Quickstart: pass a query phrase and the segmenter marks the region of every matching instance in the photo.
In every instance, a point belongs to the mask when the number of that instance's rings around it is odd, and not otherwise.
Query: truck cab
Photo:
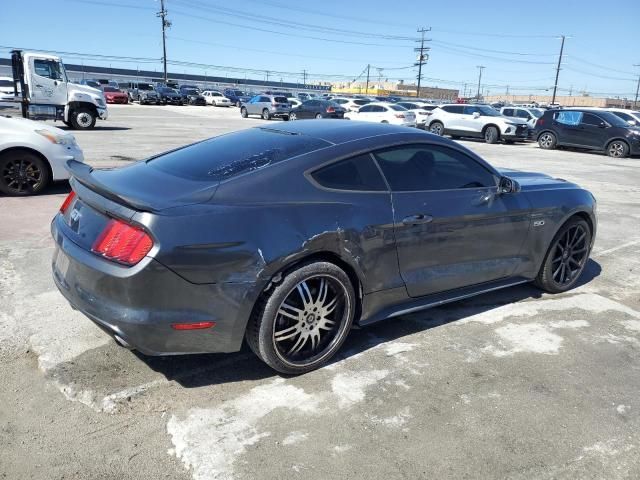
[[[70,82],[63,64],[59,57],[42,53],[13,50],[12,55],[12,66],[15,98],[21,107],[22,117],[38,120],[60,120],[70,127],[77,129],[89,129],[94,127],[97,119],[107,119],[108,113],[103,91],[86,85],[81,85]]]

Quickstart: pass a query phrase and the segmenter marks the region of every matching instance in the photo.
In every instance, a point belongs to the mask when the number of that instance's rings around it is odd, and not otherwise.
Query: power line
[[[499,57],[477,53],[473,53],[456,48],[439,45],[439,49],[455,53],[459,55],[466,56],[472,58],[480,58],[503,62],[510,63],[521,63],[525,64],[546,65],[553,65],[553,62],[544,62],[540,61],[526,60],[510,58]]]
[[[552,57],[556,54],[527,53],[517,52],[498,50],[487,49],[478,47],[468,46],[460,44],[445,42],[438,40],[433,40],[433,43],[437,45],[442,45],[452,47],[474,50],[492,53],[505,54],[509,55],[524,56]]]
[[[412,37],[357,31],[312,24],[272,17],[262,14],[258,16],[241,11],[225,7],[218,6],[196,0],[174,0],[174,2],[180,5],[197,9],[201,9],[221,15],[237,18],[254,23],[274,25],[280,27],[309,30],[321,33],[337,34],[342,35],[369,38],[379,38],[387,40],[393,40],[410,41],[414,39]]]

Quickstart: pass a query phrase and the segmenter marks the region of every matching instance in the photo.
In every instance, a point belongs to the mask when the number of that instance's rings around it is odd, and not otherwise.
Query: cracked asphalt
[[[150,358],[120,348],[80,313],[73,311],[54,288],[49,269],[53,247],[48,225],[68,191],[68,184],[56,185],[36,198],[0,198],[0,478],[15,479],[312,479],[467,478],[640,479],[640,159],[612,159],[599,154],[565,150],[542,151],[535,145],[492,145],[466,140],[466,144],[496,166],[543,172],[574,181],[590,189],[598,199],[599,229],[593,256],[578,287],[562,295],[546,295],[527,284],[352,331],[339,356],[327,367],[300,377],[279,377],[245,349],[235,354]],[[257,119],[241,119],[237,110],[211,107],[163,107],[130,105],[110,107],[110,119],[88,132],[75,132],[89,164],[99,168],[118,166],[209,136],[265,123]]]

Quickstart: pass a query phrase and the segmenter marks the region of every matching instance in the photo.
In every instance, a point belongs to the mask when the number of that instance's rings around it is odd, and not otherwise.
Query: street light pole
[[[558,83],[559,73],[560,72],[563,53],[563,50],[566,36],[562,34],[561,39],[561,47],[557,66],[555,80],[551,105],[555,104]]]
[[[477,93],[476,97],[479,102],[480,99],[481,81],[482,73],[483,69],[487,67],[483,66],[480,65],[476,67],[479,69],[479,77],[478,82]]]
[[[638,107],[637,106],[638,98],[640,90],[640,73],[638,76],[637,88],[636,89],[634,104],[634,109]],[[632,66],[636,67],[640,67],[640,64],[635,64]]]

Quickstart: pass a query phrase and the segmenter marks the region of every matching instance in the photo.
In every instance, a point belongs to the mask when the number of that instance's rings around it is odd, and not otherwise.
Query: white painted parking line
[[[600,251],[596,251],[592,256],[593,257],[599,257],[611,254],[612,253],[626,248],[640,244],[640,239],[632,241],[617,246],[612,248]]]

